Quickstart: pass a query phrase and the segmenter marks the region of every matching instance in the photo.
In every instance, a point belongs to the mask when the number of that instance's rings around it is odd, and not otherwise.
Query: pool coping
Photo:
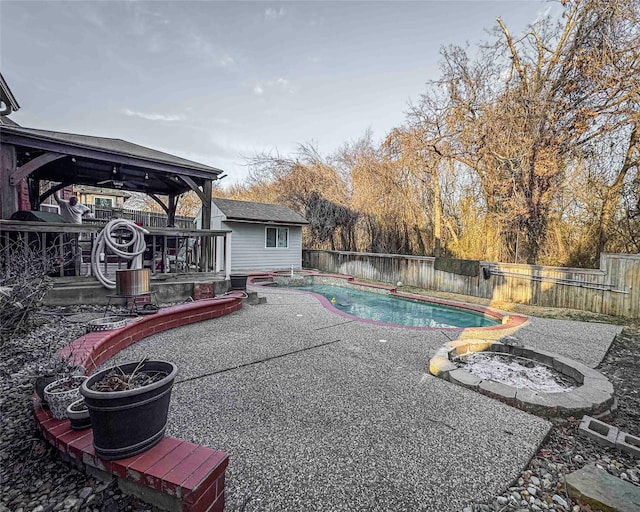
[[[483,332],[490,331],[504,333],[525,325],[530,320],[525,315],[509,313],[490,307],[449,300],[435,298],[399,291],[396,286],[358,281],[355,277],[339,274],[326,273],[312,270],[294,271],[299,275],[341,280],[353,286],[386,291],[390,296],[427,303],[464,309],[492,318],[501,322],[501,324],[483,327],[433,327],[409,326],[360,318],[344,312],[334,307],[328,299],[318,293],[298,290],[294,287],[284,288],[294,292],[311,294],[321,302],[322,306],[343,317],[366,323],[415,330],[439,330],[454,331],[458,330]],[[257,274],[249,274],[247,283],[256,286],[271,286],[276,283],[267,280],[275,277],[288,275],[288,272],[268,272]]]

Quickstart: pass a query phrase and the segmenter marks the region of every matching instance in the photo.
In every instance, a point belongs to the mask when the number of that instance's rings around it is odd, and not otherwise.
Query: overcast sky
[[[545,0],[460,1],[246,2],[193,1],[0,1],[0,70],[22,108],[11,119],[27,127],[123,139],[223,169],[229,175],[222,183],[242,182],[248,173],[243,157],[266,151],[290,154],[299,143],[314,142],[323,155],[332,152],[344,143],[358,139],[370,128],[376,140],[403,123],[409,102],[426,90],[425,82],[438,77],[439,50],[444,44],[475,44],[487,38],[499,15],[515,35],[556,3]]]

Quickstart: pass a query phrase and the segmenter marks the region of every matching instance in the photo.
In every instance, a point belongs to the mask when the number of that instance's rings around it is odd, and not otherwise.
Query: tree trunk
[[[612,222],[614,209],[620,198],[624,183],[624,179],[628,171],[633,167],[638,165],[638,158],[635,151],[640,150],[640,134],[638,129],[638,125],[635,125],[630,135],[628,146],[623,164],[613,184],[608,188],[603,202],[597,229],[596,262],[599,261],[600,255],[605,249]]]

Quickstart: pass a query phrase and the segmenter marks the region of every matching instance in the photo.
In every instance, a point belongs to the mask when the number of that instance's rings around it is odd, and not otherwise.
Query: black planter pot
[[[240,290],[245,291],[246,289],[247,277],[249,276],[242,274],[231,274],[230,276],[231,290]]]
[[[82,430],[91,427],[91,421],[89,413],[83,398],[74,402],[67,407],[67,417],[70,421],[70,425],[73,430]],[[79,407],[80,404],[84,405],[84,409]]]
[[[138,454],[152,447],[162,439],[166,426],[171,393],[177,370],[173,363],[155,360],[150,360],[143,363],[135,362],[118,365],[117,368],[125,374],[130,374],[140,365],[139,372],[165,372],[167,376],[155,383],[136,389],[124,391],[103,392],[91,390],[92,385],[110,373],[114,367],[102,371],[90,377],[82,384],[81,391],[88,409],[93,430],[94,446],[96,455],[105,460],[115,460]]]

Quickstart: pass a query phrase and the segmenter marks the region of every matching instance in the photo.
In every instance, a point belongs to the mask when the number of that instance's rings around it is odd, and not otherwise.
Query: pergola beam
[[[51,162],[67,156],[68,155],[52,152],[47,152],[31,160],[25,164],[19,167],[16,167],[14,171],[10,173],[10,184],[15,187],[20,181],[39,168]]]

